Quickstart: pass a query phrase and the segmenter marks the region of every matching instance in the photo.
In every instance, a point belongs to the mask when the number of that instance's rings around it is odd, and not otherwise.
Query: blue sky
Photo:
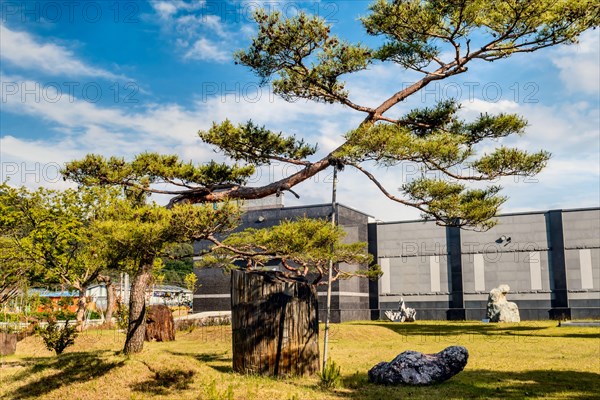
[[[92,152],[129,158],[143,151],[171,152],[200,163],[223,158],[197,138],[196,132],[226,118],[241,122],[250,118],[275,130],[294,133],[319,144],[320,155],[341,143],[342,135],[357,124],[363,116],[340,106],[305,102],[287,103],[273,96],[268,87],[258,88],[258,80],[245,67],[234,65],[231,53],[248,45],[255,28],[249,16],[258,5],[292,16],[300,10],[317,13],[333,24],[334,32],[352,41],[377,42],[364,36],[358,17],[367,13],[367,1],[329,1],[311,2],[271,1],[171,1],[41,1],[1,1],[0,50],[1,97],[0,134],[1,178],[16,184],[67,187],[55,171],[60,164]],[[549,49],[492,63],[473,62],[468,73],[431,87],[399,106],[397,113],[453,96],[462,102],[465,119],[483,112],[517,112],[529,119],[528,135],[507,142],[530,150],[547,149],[554,155],[547,169],[536,178],[500,181],[510,199],[501,210],[505,212],[599,206],[600,190],[599,31],[586,32],[578,45]],[[340,176],[339,201],[383,220],[417,218],[418,212],[387,200],[366,178],[347,168]],[[353,101],[373,107],[416,77],[394,66],[376,65],[347,80]],[[286,205],[321,203],[330,200],[329,173],[324,173],[296,188],[302,199],[286,198]],[[386,170],[371,167],[392,192],[416,174],[413,165]],[[259,172],[254,180],[257,185],[294,172],[294,167],[275,165]]]

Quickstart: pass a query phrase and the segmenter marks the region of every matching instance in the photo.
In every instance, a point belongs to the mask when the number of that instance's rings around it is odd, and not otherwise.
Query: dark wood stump
[[[246,272],[234,270],[231,277],[233,368],[235,372],[276,376],[313,374],[319,371],[318,322],[318,304],[316,290],[314,286],[302,281],[289,281],[279,272],[268,272],[258,271]]]
[[[160,342],[167,341],[175,341],[175,328],[173,316],[171,311],[166,305],[154,305],[148,307],[146,317],[146,323],[145,340],[150,341],[155,340]]]
[[[0,355],[4,356],[7,355],[11,355],[16,352],[17,338],[17,333],[10,333],[0,332]]]

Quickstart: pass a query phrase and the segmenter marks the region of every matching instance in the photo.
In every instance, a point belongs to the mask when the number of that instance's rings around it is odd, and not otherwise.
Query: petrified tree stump
[[[313,374],[319,370],[318,326],[318,305],[315,287],[299,279],[291,281],[278,272],[271,271],[267,272],[260,271],[246,272],[234,270],[232,274],[231,296],[232,304],[233,369],[237,372],[277,376]]]
[[[166,305],[154,305],[149,307],[146,316],[146,325],[145,340],[150,341],[155,340],[160,342],[167,341],[171,341],[175,340],[175,328],[173,316],[171,311]]]

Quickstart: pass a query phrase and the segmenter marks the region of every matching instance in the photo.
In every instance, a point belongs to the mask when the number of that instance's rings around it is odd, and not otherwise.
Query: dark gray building
[[[369,249],[383,270],[383,275],[378,282],[371,282],[363,278],[335,282],[332,288],[332,318],[333,322],[384,318],[384,310],[397,309],[400,298],[404,298],[407,305],[417,309],[419,319],[484,319],[488,291],[501,284],[508,284],[511,288],[508,298],[518,304],[522,319],[575,318],[600,318],[600,209],[596,208],[507,214],[498,217],[498,225],[484,233],[439,226],[432,221],[372,222],[372,217],[343,205],[338,205],[336,218],[347,233],[346,241],[364,241],[369,243]],[[194,312],[230,310],[229,277],[220,270],[204,269],[196,271],[201,285],[194,296]],[[284,219],[292,219],[304,216],[315,218],[330,218],[331,205],[316,205],[301,207],[254,209],[245,213],[241,229],[248,227],[266,227],[275,225]],[[325,287],[319,290],[320,305],[324,309]],[[351,270],[360,266],[344,265],[344,269]]]

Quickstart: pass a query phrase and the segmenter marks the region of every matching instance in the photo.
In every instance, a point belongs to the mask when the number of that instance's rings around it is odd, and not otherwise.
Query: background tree
[[[55,191],[42,188],[32,192],[23,187],[15,189],[4,183],[0,189],[0,206],[2,210],[0,217],[0,226],[3,232],[3,240],[10,240],[10,254],[19,256],[18,263],[6,264],[15,266],[18,277],[22,275],[28,265],[37,267],[44,278],[44,282],[58,282],[79,291],[77,313],[77,322],[81,325],[85,314],[87,289],[97,278],[100,272],[107,267],[106,259],[100,255],[108,251],[103,244],[93,240],[93,225],[107,207],[116,191],[99,188],[83,188],[79,190]]]
[[[187,243],[171,245],[167,250],[167,255],[162,258],[163,265],[162,272],[164,275],[164,280],[166,283],[182,287],[186,287],[186,277],[193,272],[194,263],[193,258],[194,250],[192,244]]]
[[[211,202],[226,199],[254,199],[286,191],[331,166],[352,166],[364,174],[391,200],[420,210],[425,217],[435,218],[440,224],[467,225],[487,228],[505,198],[499,194],[500,186],[471,189],[461,182],[488,181],[505,176],[529,176],[538,173],[546,164],[550,155],[543,151],[532,153],[502,146],[483,154],[477,154],[483,146],[510,136],[524,134],[527,122],[515,114],[481,115],[471,122],[459,119],[457,102],[447,101],[400,115],[394,107],[431,83],[464,73],[477,61],[495,61],[561,44],[575,43],[582,32],[599,24],[599,3],[591,0],[566,1],[542,0],[465,1],[461,0],[377,0],[361,20],[364,29],[379,45],[352,44],[332,34],[330,27],[321,18],[301,13],[291,18],[283,18],[281,14],[258,11],[255,15],[258,31],[249,48],[236,53],[236,61],[252,69],[265,84],[270,82],[276,94],[289,101],[300,99],[341,104],[365,116],[363,122],[345,135],[345,142],[328,154],[315,160],[316,147],[294,137],[274,132],[250,122],[238,125],[225,121],[200,134],[201,138],[235,160],[248,165],[231,167],[212,163],[199,169],[175,157],[145,153],[130,161],[91,155],[66,167],[66,176],[79,182],[124,185],[146,191],[173,195],[171,202]],[[375,106],[357,104],[345,88],[343,76],[365,70],[375,63],[390,63],[423,75],[415,83],[398,91]],[[423,176],[403,185],[399,194],[390,193],[369,169],[370,164],[386,167],[395,166],[403,162],[416,162],[422,167]],[[254,168],[274,161],[299,165],[301,170],[278,181],[259,187],[245,185]],[[160,182],[173,184],[171,189],[158,189],[150,184]]]

